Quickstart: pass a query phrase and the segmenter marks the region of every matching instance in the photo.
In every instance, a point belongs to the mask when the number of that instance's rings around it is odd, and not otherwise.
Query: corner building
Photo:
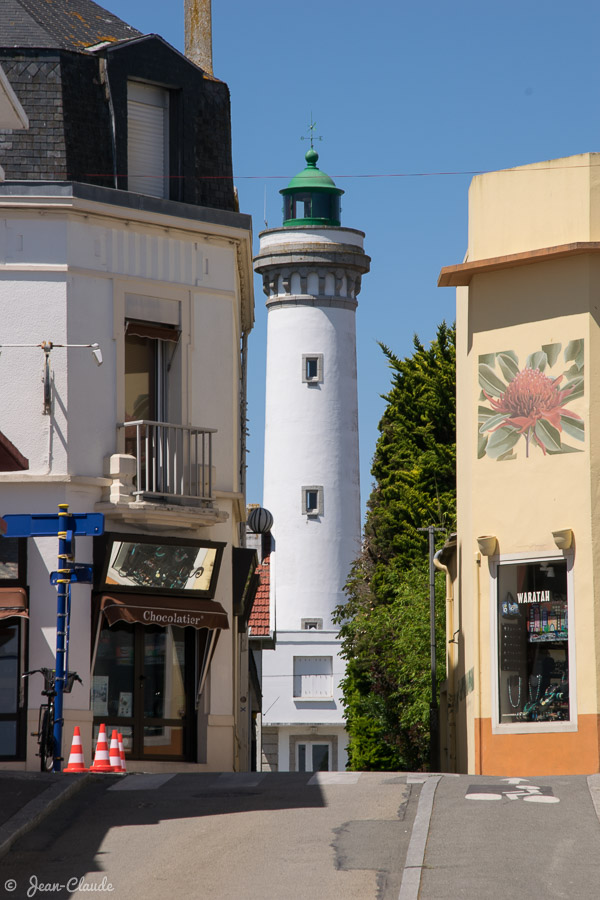
[[[469,194],[469,242],[465,263],[441,270],[440,285],[457,287],[457,456],[458,534],[440,554],[449,571],[447,718],[444,766],[451,771],[524,776],[598,772],[600,765],[600,645],[598,636],[600,528],[597,506],[600,466],[598,385],[600,352],[600,186],[596,177],[600,155],[586,154],[474,177]]]
[[[263,769],[289,771],[337,770],[345,768],[347,743],[339,683],[344,673],[336,627],[332,622],[333,609],[344,600],[343,588],[360,547],[360,506],[355,313],[362,275],[369,270],[370,258],[363,253],[363,233],[340,225],[340,197],[343,192],[317,165],[318,155],[312,147],[306,154],[306,167],[281,192],[284,198],[284,225],[262,232],[254,269],[262,275],[268,310],[264,487],[264,504],[274,516],[270,562],[271,601],[275,609],[276,649],[262,653],[263,717]]]
[[[8,16],[0,12],[0,63],[29,120],[29,130],[1,133],[2,159],[7,181],[0,185],[0,394],[0,514],[54,514],[63,502],[72,513],[103,513],[105,535],[76,539],[75,561],[93,566],[93,583],[72,586],[69,667],[83,678],[64,699],[63,754],[67,756],[74,725],[81,727],[85,760],[89,766],[99,724],[122,731],[129,770],[233,771],[249,769],[248,666],[245,627],[251,597],[244,590],[248,557],[243,548],[245,512],[244,395],[247,336],[253,325],[251,218],[238,212],[232,180],[229,93],[227,85],[191,62],[157,35],[143,35],[90,0],[54,0],[50,16],[46,0],[13,0]],[[22,680],[24,670],[55,666],[57,599],[49,574],[57,568],[57,538],[0,539],[0,767],[35,769],[41,676]],[[40,343],[49,346],[47,367]],[[88,345],[96,344],[97,368]]]

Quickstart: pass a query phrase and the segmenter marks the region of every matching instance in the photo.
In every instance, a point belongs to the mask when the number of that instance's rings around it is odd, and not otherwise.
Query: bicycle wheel
[[[50,711],[46,709],[43,714],[40,732],[40,767],[42,772],[49,772],[53,770],[54,756],[54,718]]]

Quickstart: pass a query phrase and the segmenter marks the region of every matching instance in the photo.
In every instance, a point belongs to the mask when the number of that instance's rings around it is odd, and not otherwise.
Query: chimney
[[[212,51],[212,29],[211,0],[184,0],[185,30],[185,55],[208,74],[213,74]]]

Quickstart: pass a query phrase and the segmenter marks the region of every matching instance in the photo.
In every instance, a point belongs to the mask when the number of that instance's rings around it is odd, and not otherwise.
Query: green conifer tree
[[[399,360],[388,347],[381,345],[392,371],[392,388],[384,398],[388,404],[381,420],[372,471],[375,482],[368,504],[362,554],[354,564],[346,589],[347,601],[335,610],[347,666],[343,689],[349,744],[349,768],[356,770],[422,769],[427,765],[429,750],[429,708],[431,689],[428,551],[427,536],[418,530],[432,524],[452,532],[455,526],[455,329],[442,322],[430,347],[426,349],[415,335],[413,355]],[[436,622],[438,647],[444,648],[444,578],[436,578]],[[444,676],[444,653],[442,648],[438,676],[440,683]]]

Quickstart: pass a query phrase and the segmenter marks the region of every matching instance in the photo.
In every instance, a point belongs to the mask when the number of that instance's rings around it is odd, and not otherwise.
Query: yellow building
[[[596,369],[600,366],[600,154],[587,154],[477,176],[470,185],[468,250],[464,263],[442,269],[439,285],[457,287],[457,461],[458,533],[441,556],[449,570],[447,715],[442,764],[449,771],[521,776],[596,772],[600,767],[600,580],[595,576],[600,554],[600,519],[594,505],[600,489],[600,394]]]

